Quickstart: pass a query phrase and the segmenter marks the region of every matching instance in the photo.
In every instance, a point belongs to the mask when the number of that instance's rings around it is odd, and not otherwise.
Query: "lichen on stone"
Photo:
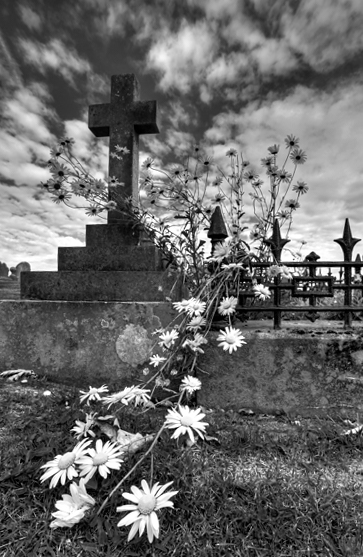
[[[140,325],[128,324],[116,340],[116,351],[118,356],[123,362],[127,363],[133,367],[136,367],[148,360],[152,352],[153,341],[149,338],[147,330]]]

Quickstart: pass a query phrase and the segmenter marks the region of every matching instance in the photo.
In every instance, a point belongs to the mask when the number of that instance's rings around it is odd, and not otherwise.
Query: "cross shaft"
[[[118,210],[122,208],[122,199],[131,196],[135,202],[138,198],[139,139],[139,134],[146,134],[159,133],[157,122],[157,101],[140,101],[140,85],[134,74],[111,76],[111,92],[110,103],[98,104],[89,106],[89,128],[96,137],[109,137],[109,177],[115,177],[125,185],[117,186],[109,193],[110,199],[114,198],[118,206]],[[108,211],[108,225],[120,220],[119,212],[115,211]],[[119,158],[112,156],[116,151],[116,145],[127,148],[130,152]]]

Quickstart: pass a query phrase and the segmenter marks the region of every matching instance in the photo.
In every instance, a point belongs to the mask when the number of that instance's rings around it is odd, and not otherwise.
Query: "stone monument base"
[[[231,355],[216,345],[217,332],[210,332],[208,344],[198,363],[203,371],[198,374],[204,387],[198,394],[198,403],[208,408],[218,407],[226,409],[250,409],[256,412],[274,413],[283,411],[304,416],[323,415],[344,415],[356,418],[357,413],[363,413],[362,395],[363,391],[363,327],[357,324],[354,331],[346,331],[338,322],[308,323],[300,322],[287,322],[282,330],[274,331],[269,322],[252,322],[240,327],[247,343]],[[158,328],[168,326],[178,315],[167,302],[80,302],[44,301],[1,301],[0,306],[0,371],[15,369],[26,369],[57,382],[74,385],[82,389],[106,383],[115,390],[147,381],[156,370],[149,365],[149,356],[154,344],[160,349],[158,336],[151,334]],[[158,389],[159,398],[171,395]],[[149,368],[149,373],[145,375],[145,368]]]
[[[50,379],[88,389],[88,385],[99,386],[103,383],[117,383],[121,388],[137,383],[147,381],[148,377],[143,374],[144,367],[149,367],[151,376],[154,369],[148,366],[150,351],[155,343],[159,340],[157,335],[151,335],[155,329],[167,326],[177,315],[169,303],[161,302],[92,302],[36,301],[25,300],[23,301],[0,301],[0,371],[15,369],[28,369],[39,375],[48,376]]]

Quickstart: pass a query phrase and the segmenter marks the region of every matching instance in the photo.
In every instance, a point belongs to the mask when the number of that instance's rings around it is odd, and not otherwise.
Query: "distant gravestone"
[[[18,281],[18,277],[16,273],[16,267],[11,267],[10,269],[10,273],[11,273],[9,278],[12,280],[17,281]]]
[[[5,277],[6,279],[9,275],[9,269],[6,263],[0,261],[0,277]]]
[[[21,272],[28,271],[26,272],[31,271],[31,267],[29,263],[27,262],[20,262],[16,267],[16,275],[19,279]]]

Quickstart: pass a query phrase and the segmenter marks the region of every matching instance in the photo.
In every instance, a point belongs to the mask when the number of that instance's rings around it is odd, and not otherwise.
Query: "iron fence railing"
[[[357,304],[357,299],[361,299],[363,295],[363,285],[361,271],[363,264],[359,255],[352,262],[352,254],[354,245],[361,240],[352,236],[349,222],[346,218],[342,238],[335,239],[342,249],[344,257],[343,261],[318,261],[321,257],[312,251],[302,262],[281,261],[281,252],[287,240],[281,238],[278,220],[274,221],[273,236],[265,242],[270,246],[274,262],[251,262],[250,266],[257,271],[255,278],[262,274],[257,270],[265,269],[274,264],[284,265],[289,269],[302,269],[303,273],[290,279],[283,279],[280,275],[273,278],[269,287],[272,292],[272,298],[268,304],[260,306],[249,305],[248,301],[255,298],[253,291],[247,286],[253,282],[251,278],[245,277],[243,281],[247,288],[239,290],[239,302],[236,308],[237,315],[247,320],[250,313],[268,313],[273,315],[273,324],[275,329],[281,328],[283,314],[296,313],[306,313],[309,320],[314,321],[319,317],[319,313],[326,312],[334,313],[341,316],[345,329],[352,329],[353,315],[363,312],[363,305]],[[223,232],[220,222],[221,215],[218,215],[218,235],[214,236],[212,226],[208,234],[214,246],[216,242],[221,242],[227,236]],[[300,298],[309,304],[295,305],[283,299],[285,291],[290,294],[290,300]],[[335,294],[341,290],[344,294],[344,303],[338,305]],[[334,268],[339,268],[339,280],[331,273]],[[326,300],[333,298],[333,303],[329,305]],[[329,270],[325,275],[321,274],[324,268]],[[354,277],[351,275],[354,268]],[[324,303],[319,302],[324,298]]]

